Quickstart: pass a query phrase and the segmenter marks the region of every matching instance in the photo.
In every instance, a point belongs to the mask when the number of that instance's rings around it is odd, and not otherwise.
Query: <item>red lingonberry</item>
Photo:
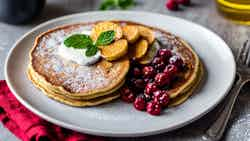
[[[144,97],[142,96],[137,96],[134,102],[134,107],[138,110],[142,111],[146,109],[146,101]]]
[[[181,57],[179,56],[175,56],[177,55],[173,56],[169,59],[169,63],[176,66],[177,68],[181,68],[183,65],[183,61]]]
[[[161,105],[159,103],[155,102],[151,101],[153,102],[149,102],[147,105],[147,112],[152,115],[160,115],[161,111]]]
[[[154,77],[155,73],[155,71],[153,67],[151,66],[145,66],[143,69],[143,74],[145,78],[147,78]]]
[[[160,86],[166,85],[170,85],[169,84],[171,80],[171,75],[170,75],[166,73],[158,73],[155,77],[155,83]]]
[[[175,11],[178,10],[178,2],[177,4],[176,0],[167,0],[166,5],[166,7],[167,9]]]
[[[141,75],[141,71],[138,67],[134,67],[136,68],[133,68],[133,73],[132,71],[133,75],[133,76],[138,77]]]
[[[170,64],[171,65],[167,65],[164,70],[163,72],[165,73],[169,73],[170,75],[174,75],[178,72],[178,68],[174,65]]]
[[[135,96],[133,92],[127,87],[123,87],[121,90],[121,99],[126,102],[130,103],[134,101],[135,100]]]
[[[166,107],[168,105],[169,101],[169,95],[166,91],[162,90],[157,90],[159,91],[156,91],[152,94],[154,94],[154,100],[152,101],[160,103],[162,105],[160,106]]]
[[[192,3],[191,2],[190,0],[176,0],[177,3],[180,4],[187,6],[188,6]]]
[[[134,85],[136,88],[140,88],[140,89],[145,87],[145,84],[143,79],[135,79],[134,84]]]
[[[159,56],[163,58],[169,58],[173,55],[172,54],[171,50],[164,48],[165,49],[160,49],[159,52]]]
[[[145,88],[145,94],[150,95],[157,90],[158,90],[157,85],[154,83],[148,83]]]
[[[162,58],[159,57],[155,57],[152,62],[153,65],[156,65],[162,62],[163,61]]]

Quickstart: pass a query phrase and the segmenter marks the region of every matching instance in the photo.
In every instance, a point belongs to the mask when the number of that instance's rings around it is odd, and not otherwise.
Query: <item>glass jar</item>
[[[29,21],[34,17],[38,15],[42,10],[46,2],[46,0],[0,0],[0,21],[1,21],[12,24],[17,24],[24,23]]]
[[[242,24],[250,25],[250,0],[216,0],[217,7],[219,12],[225,17],[235,22]]]

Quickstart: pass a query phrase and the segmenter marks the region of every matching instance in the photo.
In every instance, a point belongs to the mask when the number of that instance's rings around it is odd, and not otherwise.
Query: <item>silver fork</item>
[[[237,63],[237,70],[238,80],[237,80],[229,93],[227,98],[224,104],[223,103],[223,108],[224,108],[215,121],[206,131],[204,137],[203,135],[203,140],[212,141],[219,141],[222,137],[229,119],[235,102],[238,95],[243,85],[250,80],[250,42],[248,39],[238,50],[236,61]]]

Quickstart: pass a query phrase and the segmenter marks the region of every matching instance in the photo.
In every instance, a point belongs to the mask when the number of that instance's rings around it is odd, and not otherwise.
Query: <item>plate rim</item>
[[[230,48],[222,38],[211,30],[205,27],[191,21],[177,17],[176,17],[169,15],[151,12],[141,11],[128,11],[113,10],[109,11],[98,11],[84,12],[73,14],[62,16],[42,23],[36,26],[27,32],[18,39],[13,45],[9,51],[5,60],[4,71],[4,75],[7,83],[10,89],[19,102],[23,105],[28,109],[40,117],[50,122],[63,127],[74,130],[84,133],[95,135],[113,137],[137,137],[153,135],[178,129],[187,125],[199,119],[213,109],[225,98],[232,86],[236,75],[236,63],[231,49]],[[26,36],[30,34],[40,28],[55,22],[57,22],[68,18],[80,16],[86,14],[92,14],[111,13],[115,13],[138,13],[146,15],[163,16],[171,18],[180,21],[187,22],[204,29],[208,32],[209,32],[218,37],[227,47],[226,49],[228,50],[233,61],[232,63],[233,65],[233,71],[232,69],[233,76],[229,86],[225,91],[225,94],[216,101],[215,104],[210,107],[205,111],[201,113],[189,120],[184,122],[181,124],[174,126],[170,128],[161,128],[157,130],[156,129],[148,130],[145,132],[139,132],[127,133],[118,132],[114,133],[97,129],[83,128],[77,125],[69,124],[71,123],[66,123],[62,121],[49,116],[42,112],[38,110],[29,103],[24,100],[18,93],[13,86],[8,74],[8,66],[10,58],[15,48],[18,44],[22,42],[22,40],[26,38]]]

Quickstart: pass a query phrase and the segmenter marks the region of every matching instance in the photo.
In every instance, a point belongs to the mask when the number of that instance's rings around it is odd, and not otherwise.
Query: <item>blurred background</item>
[[[159,0],[151,1],[150,8],[143,6],[145,2],[148,3],[148,0],[24,0],[20,1],[16,0],[0,0],[0,21],[6,22],[12,24],[30,23],[30,21],[39,16],[40,21],[48,20],[49,19],[64,15],[86,11],[99,10],[119,10],[134,9],[136,6],[136,9],[153,11],[158,12],[164,10],[161,8],[167,9],[171,11],[184,11],[185,7],[186,6],[190,7],[200,5],[194,0]],[[222,15],[230,20],[243,24],[250,25],[250,0],[214,0],[217,7],[217,11]],[[151,6],[156,5],[155,8]],[[212,2],[213,0],[207,0]]]
[[[235,54],[238,47],[242,45],[244,41],[250,38],[250,27],[248,26],[250,17],[250,0],[191,0],[191,3],[187,6],[179,5],[177,9],[175,4],[168,4],[169,0],[134,0],[135,4],[129,5],[126,10],[145,11],[154,12],[178,17],[192,21],[208,28],[218,34],[230,47]],[[38,0],[0,0],[0,65],[3,69],[0,69],[0,79],[4,79],[3,71],[4,61],[8,52],[17,39],[21,37],[25,33],[37,25],[49,20],[62,16],[75,13],[99,10],[100,6],[105,2],[109,4],[104,5],[104,10],[107,5],[112,9],[121,9],[111,1],[118,1],[116,0]],[[237,102],[232,116],[230,120],[226,135],[223,140],[236,141],[249,141],[250,137],[250,98],[247,94],[249,91],[249,87],[244,89]],[[206,116],[198,121],[179,130],[164,134],[137,139],[140,140],[152,140],[163,141],[167,140],[176,141],[196,141],[200,140],[204,130],[211,124],[214,118],[214,113],[217,113],[215,109]],[[14,136],[10,133],[0,124],[0,140],[16,140]],[[114,139],[118,141],[127,139]]]

